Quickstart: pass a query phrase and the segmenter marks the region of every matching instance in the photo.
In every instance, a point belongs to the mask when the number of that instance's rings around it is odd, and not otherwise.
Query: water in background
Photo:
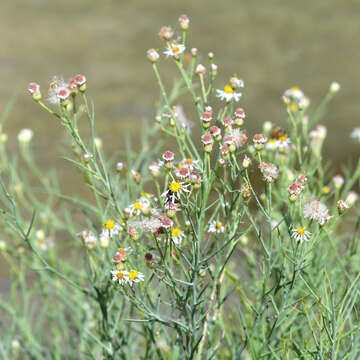
[[[351,0],[254,1],[242,0],[215,1],[211,0],[100,0],[65,0],[59,1],[37,0],[1,0],[0,20],[0,114],[11,95],[16,95],[16,105],[3,129],[9,134],[9,145],[11,150],[17,146],[16,135],[21,128],[28,127],[35,131],[33,147],[43,168],[55,165],[63,171],[62,181],[65,192],[77,191],[70,176],[74,172],[59,155],[56,144],[60,145],[64,138],[61,125],[38,107],[25,92],[30,81],[38,81],[46,91],[49,78],[58,73],[67,78],[79,71],[88,77],[88,92],[96,106],[97,132],[103,139],[107,153],[123,147],[124,132],[135,138],[139,135],[139,123],[143,118],[153,119],[154,105],[158,96],[157,84],[145,55],[146,50],[151,47],[162,49],[163,45],[157,35],[161,25],[177,25],[178,16],[184,12],[191,18],[188,47],[197,47],[203,55],[202,61],[206,66],[206,54],[213,50],[219,69],[217,84],[220,88],[228,77],[235,73],[244,79],[246,85],[241,102],[247,113],[247,127],[249,135],[257,131],[266,119],[284,126],[286,116],[280,99],[284,89],[294,85],[300,86],[312,100],[312,104],[317,104],[325,93],[331,81],[337,80],[343,88],[332,103],[328,116],[322,121],[329,129],[326,156],[336,158],[337,164],[359,156],[358,146],[348,138],[351,129],[360,123],[359,118],[360,79],[359,24],[360,2]],[[175,70],[163,60],[159,66],[168,84],[173,77]],[[190,118],[189,106],[184,108]]]

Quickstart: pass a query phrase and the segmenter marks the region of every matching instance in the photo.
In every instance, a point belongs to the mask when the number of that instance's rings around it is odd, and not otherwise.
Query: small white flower
[[[168,46],[167,50],[164,51],[164,53],[168,58],[168,56],[172,56],[173,57],[178,56],[185,51],[185,46],[182,44],[178,44],[174,43],[169,45]]]
[[[229,102],[233,100],[237,102],[238,101],[241,99],[239,98],[243,95],[239,92],[235,92],[233,88],[229,85],[225,85],[223,90],[218,89],[216,90],[217,94],[216,96],[220,98],[222,100],[226,100],[224,101]]]
[[[115,271],[111,271],[112,279],[112,281],[116,281],[121,285],[123,285],[129,282],[129,280],[128,276],[129,272],[128,271],[124,271],[114,270]]]
[[[188,193],[191,191],[187,188],[191,185],[190,184],[186,184],[183,182],[175,181],[171,181],[173,182],[169,183],[169,187],[167,191],[162,194],[161,196],[166,198],[166,203],[168,202],[175,203],[180,200],[181,196],[184,192]]]
[[[208,232],[215,233],[224,233],[225,229],[225,228],[221,222],[219,221],[211,221],[213,222],[209,223],[209,227]]]
[[[131,287],[134,283],[137,283],[143,281],[144,281],[144,274],[141,273],[136,270],[130,270],[127,275],[128,282]]]
[[[175,245],[180,246],[184,237],[184,232],[179,228],[173,228],[171,231],[171,238],[175,244]]]
[[[297,227],[293,227],[291,231],[292,233],[292,237],[298,242],[303,243],[303,241],[308,241],[311,235],[311,233],[310,232],[306,230],[306,227],[302,227],[298,225]]]

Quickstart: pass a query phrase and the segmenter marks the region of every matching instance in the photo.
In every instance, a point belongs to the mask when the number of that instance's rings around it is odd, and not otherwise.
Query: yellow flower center
[[[190,158],[187,158],[185,161],[185,162],[187,165],[191,165],[193,162],[194,161]]]
[[[177,45],[173,45],[172,47],[172,51],[175,53],[179,52],[180,50],[179,46]]]
[[[329,194],[331,190],[329,186],[325,186],[322,188],[322,192],[325,194]]]
[[[299,91],[300,90],[299,87],[295,86],[294,86],[290,88],[290,90],[296,92],[294,91]]]
[[[276,140],[275,139],[271,139],[267,142],[272,145],[276,145]]]
[[[183,166],[180,162],[178,165],[178,170],[180,170],[184,167]]]
[[[171,236],[173,237],[177,237],[181,235],[181,231],[182,232],[180,228],[173,228],[171,232]]]
[[[173,182],[170,183],[169,188],[171,191],[176,193],[177,192],[181,189],[182,185],[181,183],[173,181]]]
[[[129,279],[134,279],[138,277],[138,271],[136,270],[131,270],[128,275]]]
[[[118,248],[118,252],[123,255],[126,255],[126,250],[122,248]]]
[[[124,279],[125,276],[123,272],[119,271],[117,274],[117,278],[120,279]]]
[[[222,227],[222,223],[221,222],[217,222],[216,227],[219,231]]]
[[[299,235],[304,235],[306,230],[306,227],[298,227],[296,230]]]
[[[278,137],[278,140],[283,141],[285,141],[288,137],[288,135],[286,134],[283,135]]]
[[[231,94],[234,92],[233,88],[229,85],[225,85],[224,90],[224,92]]]
[[[136,201],[134,204],[134,208],[137,210],[141,210],[143,206],[142,204]]]
[[[114,221],[110,219],[108,219],[105,223],[105,228],[109,230],[113,229],[115,225],[115,221]]]

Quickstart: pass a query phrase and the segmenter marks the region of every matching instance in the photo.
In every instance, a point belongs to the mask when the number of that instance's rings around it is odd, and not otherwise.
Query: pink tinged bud
[[[290,184],[288,188],[288,191],[289,195],[294,195],[296,196],[300,194],[303,189],[303,185],[299,182],[293,182],[295,183]]]
[[[188,15],[181,15],[179,18],[179,24],[181,29],[183,30],[187,30],[189,26],[190,21],[188,17],[186,16]]]
[[[32,83],[29,83],[28,90],[29,92],[32,96],[35,101],[40,101],[42,97],[40,90],[40,85],[34,82],[30,82]]]
[[[118,162],[116,165],[116,170],[120,172],[123,168],[124,166],[125,165],[121,162]]]
[[[68,87],[70,90],[72,94],[76,94],[77,90],[77,84],[75,78],[70,78],[68,82]]]
[[[161,223],[163,228],[168,229],[173,226],[173,222],[170,218],[166,217],[162,217],[161,219]]]
[[[225,137],[224,138],[224,144],[229,145],[229,146],[234,144],[234,140],[233,136],[229,135]]]
[[[179,171],[179,176],[180,178],[184,178],[188,177],[190,173],[188,168],[184,167],[182,167]]]
[[[191,51],[191,55],[194,57],[196,57],[198,52],[198,49],[196,48],[192,48]]]
[[[162,39],[166,41],[170,41],[172,38],[174,34],[171,28],[172,27],[164,26],[160,29],[159,35]]]
[[[170,151],[166,151],[162,156],[163,160],[166,162],[170,162],[174,160],[174,153]]]
[[[209,130],[210,130],[210,134],[215,138],[216,141],[219,136],[221,137],[221,129],[216,126],[211,126]]]
[[[229,156],[229,149],[228,145],[224,144],[226,145],[221,146],[220,148],[221,154],[224,159],[227,159]]]
[[[230,127],[233,123],[233,120],[229,117],[225,117],[223,121],[223,125],[226,127]]]
[[[209,145],[213,143],[213,140],[211,134],[207,133],[208,134],[205,134],[201,137],[202,141],[203,144],[205,145]]]
[[[204,123],[209,123],[212,119],[212,113],[208,111],[206,111],[202,114],[201,119],[203,122]]]
[[[28,86],[28,90],[31,95],[34,95],[36,93],[40,93],[40,85],[34,82],[30,82]]]
[[[86,78],[85,76],[81,74],[77,74],[75,77],[75,81],[78,86],[81,86],[85,84],[86,82]]]
[[[66,100],[70,95],[70,90],[67,88],[61,88],[57,91],[56,96],[61,100]]]
[[[253,140],[254,144],[265,144],[267,140],[267,136],[264,134],[256,134],[255,136],[254,134]]]
[[[206,112],[208,112],[212,113],[213,110],[211,106],[206,106],[205,109]]]
[[[244,119],[246,115],[245,114],[245,113],[244,109],[241,108],[237,108],[234,113],[234,115],[236,118],[240,118]]]
[[[248,168],[251,163],[251,161],[250,156],[249,158],[246,154],[243,160],[242,165],[245,169]]]
[[[333,177],[333,182],[336,189],[340,189],[344,183],[344,179],[341,175],[337,175]]]
[[[158,53],[155,49],[152,48],[152,49],[147,50],[147,58],[153,63],[157,62],[157,61],[159,58],[160,57]]]
[[[345,200],[347,204],[351,207],[352,206],[358,201],[359,197],[357,193],[353,191],[351,191],[346,198],[346,200]]]
[[[198,64],[196,68],[195,73],[198,75],[204,75],[206,73],[206,69],[202,64]]]
[[[134,226],[130,226],[128,229],[128,233],[132,240],[137,241],[139,238],[139,234],[137,230],[136,230]]]
[[[149,253],[145,253],[144,258],[146,263],[149,267],[153,267],[155,262],[155,258],[153,254],[148,252]]]
[[[218,66],[215,64],[211,64],[211,70],[213,75],[215,76],[217,74]]]

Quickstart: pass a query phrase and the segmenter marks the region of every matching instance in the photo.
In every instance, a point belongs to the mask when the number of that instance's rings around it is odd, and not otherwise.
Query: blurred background
[[[178,17],[183,13],[188,15],[191,21],[188,37],[188,48],[197,47],[202,55],[198,58],[206,67],[208,51],[213,51],[218,69],[217,86],[222,87],[227,79],[235,73],[246,82],[241,103],[247,112],[246,127],[250,136],[259,131],[266,120],[285,127],[286,113],[280,97],[286,88],[297,85],[310,97],[312,107],[319,103],[332,81],[338,81],[342,87],[330,106],[328,114],[322,123],[329,128],[325,154],[339,166],[346,160],[359,158],[359,146],[348,137],[353,127],[359,126],[360,71],[359,26],[360,2],[351,0],[314,0],[291,1],[229,0],[225,1],[203,0],[100,0],[64,0],[60,1],[38,0],[1,0],[0,18],[0,114],[11,97],[17,98],[3,130],[9,135],[8,147],[12,152],[17,146],[16,136],[21,128],[32,128],[36,134],[32,145],[41,168],[56,166],[61,172],[61,182],[66,193],[76,192],[80,188],[73,181],[74,169],[64,160],[58,150],[64,140],[64,132],[61,125],[36,105],[27,93],[27,84],[32,81],[40,82],[43,92],[47,91],[49,81],[53,75],[63,75],[66,79],[77,73],[84,73],[88,80],[88,96],[95,102],[97,134],[103,139],[105,151],[109,154],[124,147],[124,135],[138,139],[142,119],[154,120],[155,106],[159,93],[151,67],[145,55],[148,48],[158,48],[162,53],[163,45],[158,36],[161,25],[171,25],[178,29]],[[169,62],[160,60],[160,69],[167,84],[171,84],[176,72]],[[185,97],[185,112],[189,118],[194,120],[188,101]]]
[[[103,0],[99,1],[73,0],[52,1],[44,0],[2,0],[0,16],[0,114],[10,98],[15,95],[17,99],[3,130],[9,134],[9,148],[18,146],[14,138],[20,129],[26,127],[35,131],[33,146],[40,162],[46,167],[61,159],[55,145],[64,139],[60,124],[37,106],[26,91],[29,81],[41,83],[43,93],[47,91],[49,81],[53,75],[63,75],[65,79],[77,73],[86,74],[88,81],[88,94],[95,103],[97,132],[103,139],[108,152],[122,147],[124,134],[133,137],[138,137],[141,120],[145,118],[153,121],[156,100],[159,94],[151,67],[144,53],[152,46],[162,51],[163,45],[158,36],[161,25],[171,25],[178,29],[178,17],[185,12],[191,20],[187,48],[197,47],[202,55],[201,62],[207,66],[207,53],[212,50],[219,69],[217,83],[219,88],[234,72],[246,82],[241,103],[247,114],[247,128],[250,135],[259,130],[265,119],[284,126],[286,117],[280,98],[284,90],[294,85],[299,86],[311,100],[312,107],[319,103],[333,80],[338,81],[342,87],[330,107],[327,117],[322,121],[329,129],[326,156],[336,159],[338,164],[346,159],[359,157],[357,144],[349,139],[350,130],[359,124],[360,72],[360,54],[358,50],[360,1],[346,0],[256,1],[234,0],[221,1],[207,0],[133,0]],[[162,60],[159,68],[165,70],[162,75],[169,85],[176,74],[174,67]],[[185,111],[190,120],[194,112]]]

